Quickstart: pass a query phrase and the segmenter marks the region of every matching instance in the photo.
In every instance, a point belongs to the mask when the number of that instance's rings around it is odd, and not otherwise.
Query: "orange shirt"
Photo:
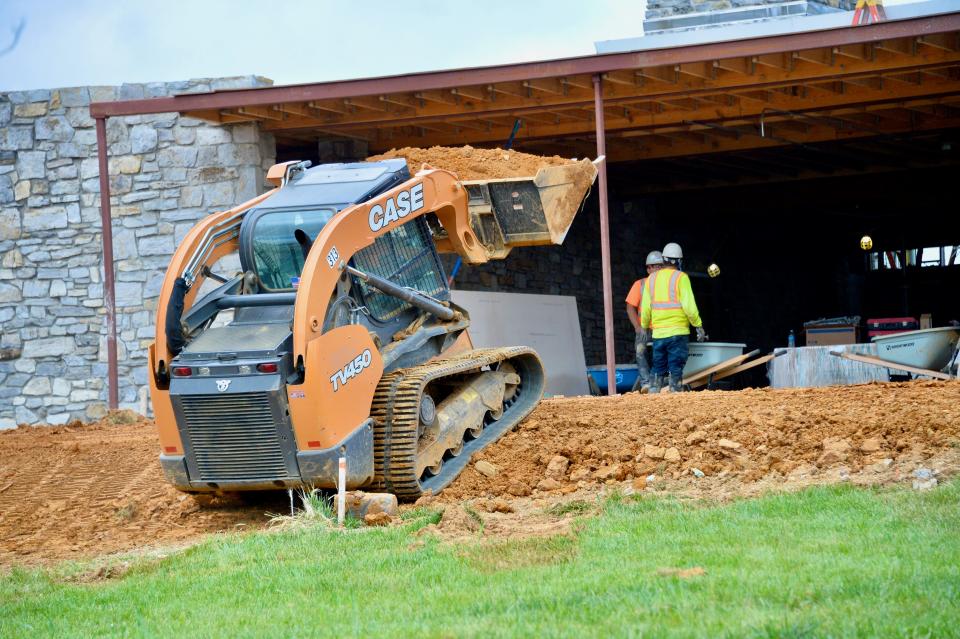
[[[641,278],[643,279],[636,280],[632,286],[626,298],[626,303],[636,308],[640,308],[644,288],[647,280],[647,278]]]

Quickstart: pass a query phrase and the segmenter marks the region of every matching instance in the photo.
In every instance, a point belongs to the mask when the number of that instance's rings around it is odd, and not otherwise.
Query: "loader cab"
[[[247,214],[240,228],[239,254],[243,270],[256,272],[262,292],[269,293],[296,291],[309,249],[325,225],[345,207],[366,201],[410,178],[405,159],[372,162],[323,165],[301,172],[261,206]],[[387,233],[351,258],[351,265],[445,301],[449,299],[447,281],[426,221],[418,218]],[[348,304],[342,305],[341,312],[353,312],[352,321],[361,321],[381,338],[382,343],[389,343],[393,334],[413,321],[418,313],[408,303],[382,293],[355,278],[351,283]],[[345,323],[352,320],[341,316],[337,321]]]

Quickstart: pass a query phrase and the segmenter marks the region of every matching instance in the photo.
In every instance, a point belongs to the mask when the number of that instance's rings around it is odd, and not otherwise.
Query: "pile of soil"
[[[514,536],[551,535],[567,530],[577,515],[594,510],[598,497],[607,492],[667,491],[681,495],[727,498],[824,482],[888,483],[913,480],[914,472],[922,467],[942,479],[960,472],[960,382],[916,382],[813,389],[764,390],[546,399],[523,423],[475,457],[451,487],[423,501],[446,510],[442,520],[429,531],[453,539],[482,535]],[[148,547],[185,545],[217,531],[239,531],[266,526],[270,513],[287,512],[286,492],[275,493],[251,506],[219,499],[203,506],[167,485],[157,461],[159,446],[152,422],[114,412],[97,424],[56,427],[25,427],[0,433],[0,565],[101,555]]]
[[[97,424],[74,424],[59,427],[35,426],[0,432],[0,565],[108,554],[148,546],[178,545],[216,531],[237,531],[264,525],[268,521],[264,510],[221,502],[202,509],[193,498],[177,491],[165,482],[158,462],[159,446],[154,423],[129,413],[111,414]]]
[[[914,382],[811,389],[750,389],[738,392],[705,392],[649,396],[634,393],[612,398],[575,398],[546,400],[518,428],[475,457],[471,465],[438,498],[444,501],[558,495],[622,484],[642,490],[649,481],[684,480],[687,484],[708,487],[754,484],[764,487],[793,480],[841,480],[859,474],[897,479],[934,459],[952,465],[960,438],[960,382]],[[958,468],[940,467],[937,472],[955,472]]]
[[[575,161],[557,156],[539,156],[501,149],[480,149],[469,146],[459,147],[442,147],[437,146],[425,149],[409,147],[391,150],[385,153],[367,158],[368,162],[398,158],[406,159],[411,176],[420,170],[424,164],[453,172],[462,180],[492,179],[534,176],[540,168],[570,164]]]

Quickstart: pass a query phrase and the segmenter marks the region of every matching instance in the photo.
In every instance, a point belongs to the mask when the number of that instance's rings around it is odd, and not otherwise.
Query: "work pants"
[[[688,349],[689,335],[679,335],[665,338],[653,338],[653,375],[661,376],[669,372],[672,378],[676,380],[682,379],[682,372],[688,357]]]
[[[635,336],[635,352],[638,371],[638,381],[641,386],[650,384],[650,370],[647,359],[647,341],[641,341],[641,332],[637,332]]]

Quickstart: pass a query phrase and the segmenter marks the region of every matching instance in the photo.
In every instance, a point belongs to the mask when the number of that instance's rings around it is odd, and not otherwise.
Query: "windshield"
[[[305,211],[280,211],[263,214],[257,220],[252,234],[253,242],[254,267],[264,287],[273,290],[292,289],[300,276],[305,260],[306,249],[315,240],[322,229],[335,213],[334,209],[318,209]],[[305,241],[302,245],[298,240],[298,235]]]

